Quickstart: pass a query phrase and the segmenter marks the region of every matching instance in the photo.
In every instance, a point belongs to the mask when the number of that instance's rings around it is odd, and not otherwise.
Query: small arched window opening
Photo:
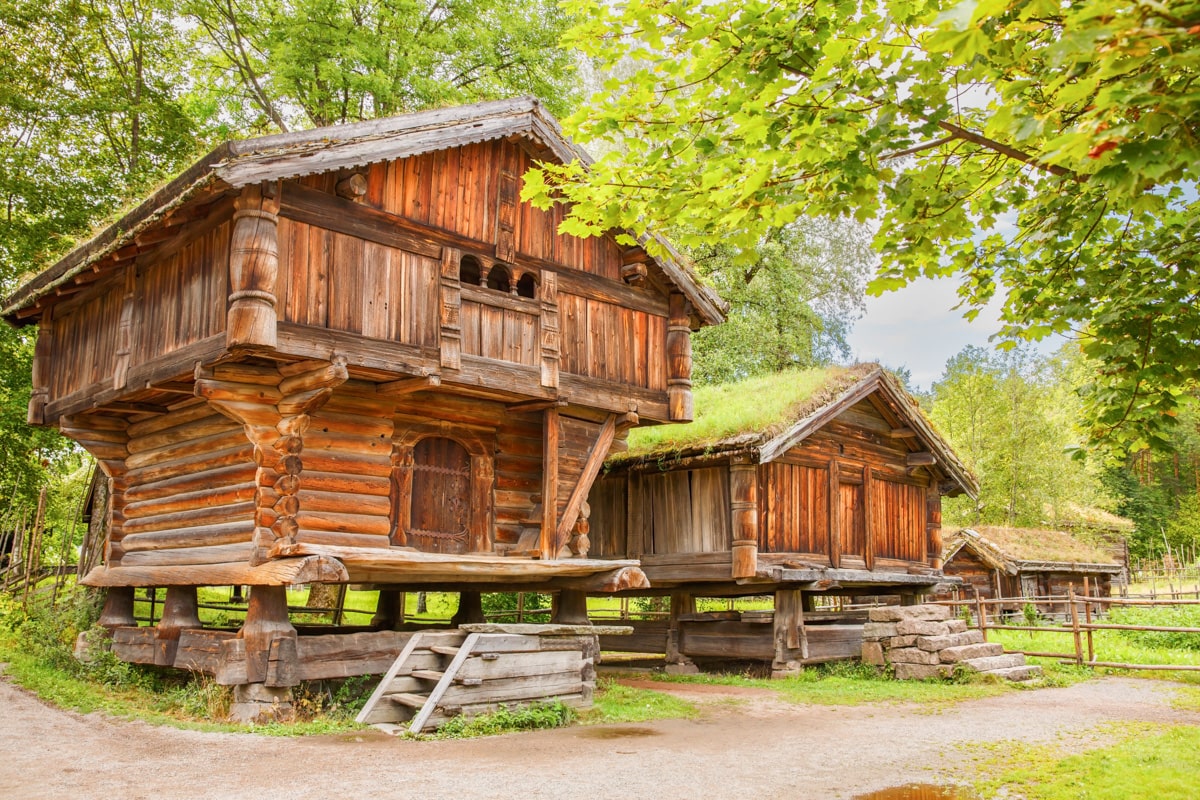
[[[487,288],[506,293],[509,293],[511,289],[511,277],[508,268],[501,264],[496,264],[490,271],[487,278]]]
[[[536,298],[537,294],[537,283],[533,273],[525,272],[517,282],[517,293],[520,297],[529,298]]]
[[[482,266],[478,259],[473,256],[467,255],[460,260],[459,271],[459,281],[463,285],[479,286],[482,281]]]

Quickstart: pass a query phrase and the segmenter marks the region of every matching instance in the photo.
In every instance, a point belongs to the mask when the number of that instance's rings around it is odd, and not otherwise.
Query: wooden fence
[[[1068,635],[1072,637],[1073,650],[1069,652],[1051,652],[1015,649],[1006,651],[1036,657],[1055,658],[1082,666],[1137,670],[1200,671],[1200,665],[1180,664],[1143,664],[1103,661],[1097,657],[1094,631],[1118,630],[1194,634],[1200,637],[1200,627],[1117,624],[1102,621],[1107,610],[1113,607],[1174,607],[1200,605],[1200,599],[1169,598],[1145,596],[1103,597],[1093,595],[1086,581],[1082,595],[1076,593],[1073,584],[1065,596],[992,599],[982,599],[976,591],[974,599],[941,601],[943,605],[971,608],[977,628],[981,631],[986,642],[988,630],[1019,631]],[[1004,618],[1015,601],[1038,609],[1044,607],[1066,609],[1060,625],[1024,625],[1007,623]],[[994,606],[1002,607],[993,610],[992,619],[988,619],[988,608]]]

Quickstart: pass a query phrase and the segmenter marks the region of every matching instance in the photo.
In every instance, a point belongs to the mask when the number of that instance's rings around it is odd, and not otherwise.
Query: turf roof
[[[958,538],[969,538],[969,533],[974,532],[985,546],[989,546],[1007,561],[1036,562],[1046,562],[1112,565],[1116,563],[1110,554],[1063,531],[993,526],[976,526],[947,538],[951,547],[956,546]]]
[[[695,419],[692,423],[638,428],[630,432],[628,440],[629,450],[617,458],[623,460],[671,452],[701,450],[739,444],[749,445],[768,441],[837,398],[857,383],[880,369],[878,364],[860,364],[849,367],[824,367],[752,377],[736,382],[696,387],[694,394]]]

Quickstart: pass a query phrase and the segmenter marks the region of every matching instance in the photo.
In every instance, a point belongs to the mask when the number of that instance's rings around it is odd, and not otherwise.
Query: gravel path
[[[1104,677],[1067,688],[1018,692],[932,709],[912,705],[812,706],[784,704],[769,695],[673,687],[705,708],[700,718],[620,726],[584,727],[464,741],[414,742],[373,734],[294,739],[187,731],[54,710],[7,682],[0,681],[0,798],[121,798],[125,800],[254,800],[429,798],[684,800],[730,795],[740,798],[844,798],[907,782],[951,783],[969,777],[971,754],[957,745],[966,734],[981,742],[1060,743],[1068,751],[1097,745],[1105,734],[1094,729],[1105,721],[1140,721],[1200,724],[1200,714],[1174,710],[1170,704],[1173,683]]]

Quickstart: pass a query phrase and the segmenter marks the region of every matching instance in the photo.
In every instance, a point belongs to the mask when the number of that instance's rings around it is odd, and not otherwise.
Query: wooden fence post
[[[1082,647],[1078,610],[1076,606],[1076,600],[1073,583],[1069,585],[1069,605],[1072,623],[1072,630],[1074,642],[1076,662],[1078,666],[1083,664]]]
[[[1089,584],[1089,578],[1084,575],[1084,594],[1086,599],[1084,607],[1085,615],[1087,647],[1088,651],[1088,662],[1096,661],[1094,649],[1093,631],[1090,627],[1092,623],[1092,613],[1090,600],[1091,596],[1091,588]]]

